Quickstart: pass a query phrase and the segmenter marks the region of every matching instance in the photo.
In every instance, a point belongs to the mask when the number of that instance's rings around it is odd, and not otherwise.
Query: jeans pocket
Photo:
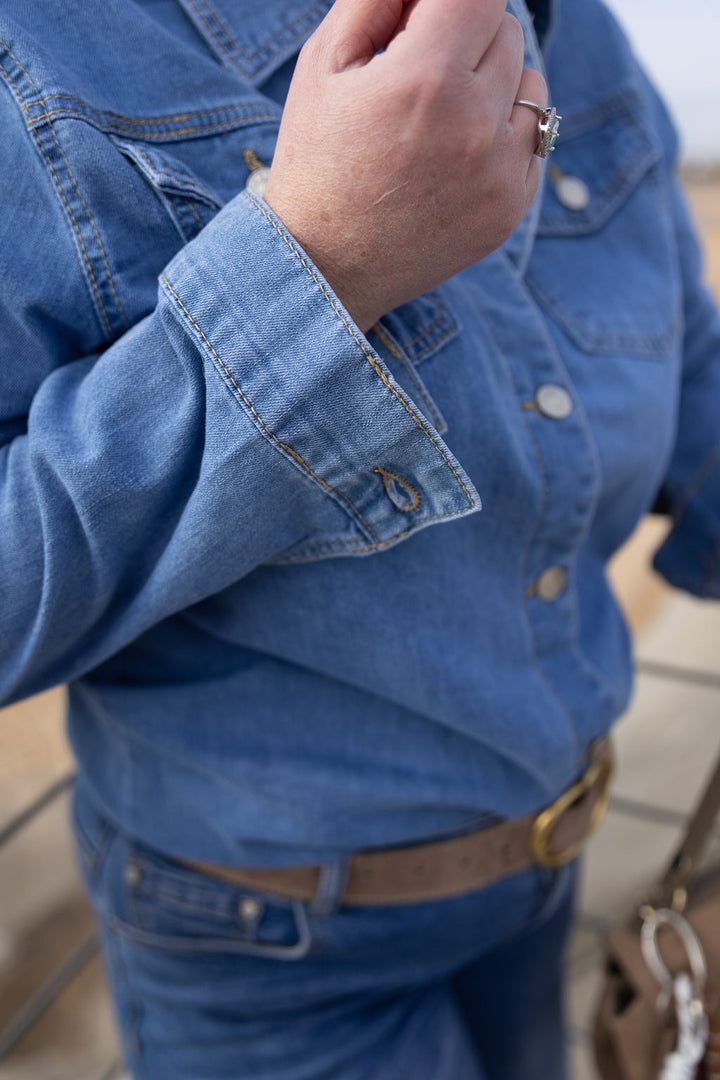
[[[105,818],[79,784],[73,801],[73,823],[80,865],[91,900],[104,927],[137,944],[180,953],[236,953],[291,961],[308,955],[314,943],[308,907],[301,902],[243,888],[198,872],[124,834]]]
[[[311,922],[306,905],[300,902],[237,886],[197,871],[137,843],[128,843],[120,854],[115,880],[121,890],[113,927],[138,943],[183,953],[232,952],[269,958],[291,960],[306,957],[312,946]]]

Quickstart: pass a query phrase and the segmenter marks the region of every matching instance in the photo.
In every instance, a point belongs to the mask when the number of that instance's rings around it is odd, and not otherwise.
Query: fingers
[[[515,17],[506,13],[502,18],[495,37],[482,58],[475,66],[477,78],[477,92],[493,116],[502,121],[509,119],[523,73],[524,55],[524,35],[521,25]]]
[[[526,147],[528,153],[533,155],[539,140],[539,117],[534,110],[525,106],[513,105],[510,117],[512,127],[520,144]],[[524,99],[538,104],[544,108],[548,103],[548,90],[544,79],[538,72],[532,69],[524,69],[523,74],[514,100]]]
[[[408,0],[335,0],[333,6],[311,40],[324,47],[330,59],[330,66],[336,70],[341,70],[370,60],[378,50],[385,48],[398,27]]]
[[[505,0],[412,0],[403,16],[402,23],[403,32],[391,43],[393,47],[406,54],[407,59],[416,63],[441,62],[451,67],[455,64],[470,71],[475,68],[494,40],[505,15]]]

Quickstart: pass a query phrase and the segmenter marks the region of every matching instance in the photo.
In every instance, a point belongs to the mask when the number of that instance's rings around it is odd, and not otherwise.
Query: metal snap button
[[[261,165],[253,170],[249,175],[246,182],[246,187],[255,194],[262,198],[266,189],[270,171],[269,167]]]
[[[580,178],[566,174],[562,174],[554,180],[555,192],[559,202],[568,209],[575,211],[582,211],[589,205],[591,194],[587,184]]]
[[[535,403],[539,412],[548,418],[557,420],[566,418],[573,411],[573,400],[570,394],[564,387],[554,384],[544,384],[537,388],[535,396]]]
[[[126,864],[124,872],[124,879],[127,886],[133,887],[138,885],[142,877],[142,873],[140,861],[134,858],[130,858]]]
[[[541,573],[536,580],[534,592],[543,600],[548,601],[554,600],[562,594],[567,586],[567,575],[564,569],[559,566],[550,566]]]
[[[243,896],[240,900],[238,906],[238,912],[243,921],[250,924],[256,924],[262,913],[262,905],[261,901],[254,897],[248,896]]]

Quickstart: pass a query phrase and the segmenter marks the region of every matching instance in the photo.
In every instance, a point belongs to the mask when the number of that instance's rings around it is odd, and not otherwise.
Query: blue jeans
[[[124,835],[105,820],[81,789],[75,795],[75,828],[83,873],[99,920],[103,950],[129,1069],[136,1080],[474,1080],[565,1080],[561,1006],[562,952],[571,917],[575,872],[534,869],[471,895],[438,902],[372,908],[340,906],[341,875],[329,866],[322,894],[310,905],[246,890],[197,873]]]

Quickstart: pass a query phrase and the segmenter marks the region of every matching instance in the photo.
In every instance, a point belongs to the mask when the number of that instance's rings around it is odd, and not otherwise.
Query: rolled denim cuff
[[[366,554],[391,545],[420,528],[478,510],[481,502],[469,477],[421,411],[399,386],[310,259],[263,200],[247,190],[235,197],[172,261],[161,278],[161,289],[170,309],[262,435],[304,475],[348,513],[349,527],[344,535],[283,553],[282,561],[342,554]]]

